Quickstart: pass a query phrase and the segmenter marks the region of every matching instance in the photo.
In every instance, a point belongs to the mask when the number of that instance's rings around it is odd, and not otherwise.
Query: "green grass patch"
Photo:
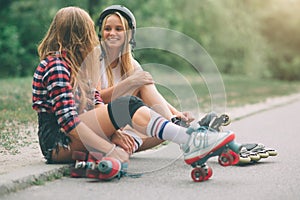
[[[31,126],[36,123],[36,113],[32,110],[31,105],[31,82],[32,78],[28,77],[29,78],[20,78],[4,79],[0,79],[0,134],[1,132],[0,139],[0,153],[2,152],[13,154],[19,154],[19,147],[23,147],[31,144],[32,142],[31,135],[34,133],[31,133],[31,129],[28,129],[28,126]]]
[[[209,112],[214,101],[212,99],[212,92],[217,91],[214,96],[218,96],[218,91],[220,92],[220,96],[225,96],[221,101],[224,99],[226,107],[235,107],[262,102],[269,98],[284,96],[300,92],[300,82],[291,82],[267,79],[254,79],[249,77],[222,75],[222,84],[211,86],[199,76],[190,74],[186,76],[188,83],[182,84],[177,82],[176,79],[168,78],[172,81],[168,82],[167,86],[158,85],[158,89],[170,103],[178,108],[182,108],[192,109],[199,105],[201,112]],[[175,88],[174,90],[170,90],[169,88]]]
[[[4,79],[0,79],[0,111],[1,109],[0,118],[1,122],[7,121],[11,122],[16,121],[23,123],[32,122],[36,120],[36,116],[35,112],[31,109],[31,85],[32,77],[26,78],[20,78]]]

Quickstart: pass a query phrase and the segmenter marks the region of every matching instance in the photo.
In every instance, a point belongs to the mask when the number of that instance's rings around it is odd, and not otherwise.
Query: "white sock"
[[[148,136],[152,137],[156,137],[163,140],[166,140],[174,142],[178,144],[186,144],[190,136],[186,133],[187,128],[181,127],[172,123],[161,116],[155,113],[153,114],[152,114],[146,130]]]

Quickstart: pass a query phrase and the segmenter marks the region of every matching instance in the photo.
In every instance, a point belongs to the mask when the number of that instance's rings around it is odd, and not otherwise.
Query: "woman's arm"
[[[121,81],[117,84],[111,87],[104,89],[101,90],[101,96],[104,101],[104,103],[108,103],[117,98],[121,96],[128,95],[133,95],[141,86],[149,84],[153,84],[154,82],[150,73],[143,71],[135,71],[133,74]]]

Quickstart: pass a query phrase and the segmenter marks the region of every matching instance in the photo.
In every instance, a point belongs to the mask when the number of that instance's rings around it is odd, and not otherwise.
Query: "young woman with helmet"
[[[120,5],[113,5],[104,9],[101,13],[97,23],[99,30],[98,36],[100,40],[102,49],[101,66],[101,94],[105,103],[107,103],[114,99],[124,95],[135,95],[139,97],[149,106],[169,120],[179,122],[179,120],[189,123],[194,119],[188,112],[180,112],[166,101],[157,90],[154,84],[154,81],[150,73],[143,71],[140,65],[132,56],[132,52],[135,46],[136,21],[134,16],[128,8]],[[142,139],[146,142],[139,149],[146,149],[155,146],[163,141],[151,139],[146,140]],[[142,140],[134,135],[136,140],[140,142],[135,146],[141,146]]]
[[[113,5],[103,9],[97,22],[98,30],[98,36],[100,40],[102,50],[101,75],[101,93],[103,100],[107,103],[116,98],[127,94],[139,96],[148,106],[150,106],[164,117],[170,120],[175,119],[180,119],[189,123],[194,119],[189,114],[180,112],[167,102],[156,89],[151,75],[147,72],[142,70],[141,65],[132,57],[132,52],[136,44],[135,40],[136,26],[136,20],[132,12],[126,7],[119,5]],[[159,140],[151,138],[145,138],[141,139],[130,131],[126,130],[123,133],[129,132],[135,139],[136,141],[140,141],[139,145],[141,150],[150,148],[162,142]],[[246,153],[240,154],[242,162],[249,163],[247,162],[257,161],[259,157],[254,148],[247,147],[250,145],[245,145],[248,149]],[[213,113],[208,113],[203,119],[204,121],[211,118],[211,114],[216,115]],[[268,151],[270,155],[276,155],[278,154],[272,149]],[[267,151],[263,146],[262,150],[263,154],[264,157]],[[257,146],[257,144],[251,144],[251,146]],[[250,161],[248,154],[252,156]]]
[[[217,134],[210,134],[197,131],[188,132],[186,128],[175,125],[147,107],[140,99],[134,96],[128,96],[117,98],[105,105],[96,87],[99,82],[99,72],[97,72],[100,54],[99,41],[94,27],[94,23],[87,12],[77,7],[68,7],[58,10],[45,36],[38,47],[40,62],[34,73],[32,85],[32,107],[37,112],[39,125],[38,129],[39,143],[43,154],[49,163],[58,162],[72,162],[72,152],[77,151],[102,151],[106,156],[115,158],[123,162],[128,162],[130,149],[126,149],[126,145],[115,136],[115,131],[125,126],[129,125],[145,135],[163,140],[169,140],[186,147],[184,154],[185,162],[190,163],[210,153],[214,145],[222,146],[233,139],[235,135],[231,132],[224,132]],[[206,146],[194,144],[208,144]]]

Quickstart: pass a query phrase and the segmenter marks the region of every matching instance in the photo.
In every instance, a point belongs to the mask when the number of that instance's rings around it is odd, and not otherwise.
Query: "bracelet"
[[[113,146],[111,150],[107,153],[106,152],[105,156],[108,156],[115,150],[116,146],[114,143]]]

